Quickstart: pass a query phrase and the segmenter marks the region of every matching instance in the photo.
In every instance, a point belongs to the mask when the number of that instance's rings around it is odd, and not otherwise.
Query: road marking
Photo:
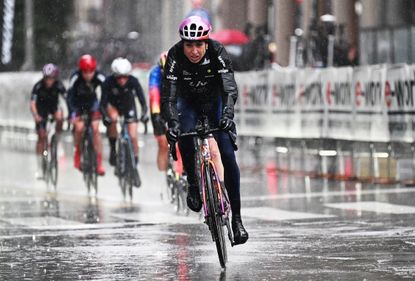
[[[259,207],[257,208],[243,208],[242,211],[244,217],[256,218],[257,219],[273,221],[288,220],[313,219],[316,218],[330,218],[336,216],[330,215],[311,213],[306,213],[302,212],[290,211],[278,209],[266,207]]]
[[[415,188],[391,188],[379,189],[375,189],[361,190],[350,191],[350,190],[345,191],[325,192],[296,193],[274,194],[270,195],[248,196],[241,197],[241,200],[245,202],[250,201],[260,201],[282,199],[289,199],[304,198],[327,197],[335,196],[354,195],[386,194],[415,193]]]
[[[364,211],[380,213],[395,214],[411,214],[415,213],[415,207],[411,206],[393,204],[380,202],[370,201],[363,201],[359,202],[339,203],[325,204],[326,208],[327,207],[348,210],[355,210],[359,212]]]
[[[67,229],[68,226],[75,226],[84,225],[81,223],[76,221],[66,220],[64,219],[51,216],[46,216],[42,217],[36,217],[14,218],[5,218],[1,220],[3,221],[13,225],[17,225],[24,226],[32,228],[40,229],[45,228],[50,229],[51,227],[54,228],[60,228]]]
[[[146,224],[148,223],[155,224],[199,224],[201,223],[198,216],[192,215],[186,216],[182,216],[165,212],[159,212],[156,211],[152,212],[140,212],[118,213],[113,213],[111,216],[114,218],[121,219],[127,221],[135,221]]]

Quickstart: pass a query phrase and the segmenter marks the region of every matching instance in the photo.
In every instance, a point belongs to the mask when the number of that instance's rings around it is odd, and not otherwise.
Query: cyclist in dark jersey
[[[176,142],[181,132],[193,131],[200,114],[204,114],[208,116],[211,127],[219,127],[225,131],[214,134],[220,152],[220,156],[224,169],[224,181],[230,197],[232,212],[232,227],[236,244],[245,243],[248,239],[248,234],[242,223],[240,211],[241,206],[240,195],[240,172],[235,156],[233,144],[227,131],[235,132],[234,113],[234,106],[238,94],[233,72],[231,61],[223,45],[216,41],[208,39],[211,28],[210,24],[198,16],[191,16],[183,21],[179,29],[181,40],[169,50],[164,73],[162,100],[162,110],[168,123],[167,137],[170,143]],[[188,207],[194,211],[200,211],[202,204],[199,192],[195,168],[195,158],[194,139],[189,137],[179,139],[179,145],[182,155],[184,167],[188,175],[189,191],[187,201]]]
[[[80,118],[82,114],[89,114],[92,120],[91,127],[92,125],[94,147],[97,154],[97,172],[100,176],[105,174],[105,170],[102,164],[102,142],[99,130],[99,126],[102,116],[100,111],[97,93],[98,88],[101,87],[105,79],[103,74],[96,70],[97,63],[94,57],[88,54],[82,56],[79,61],[79,69],[71,75],[68,93],[68,103],[71,114],[71,122],[74,126],[74,143],[75,147],[74,160],[74,164],[75,168],[80,169],[80,144],[85,125],[82,119]]]
[[[34,85],[31,95],[31,103],[30,108],[36,125],[36,129],[38,136],[38,140],[36,146],[36,150],[38,165],[38,170],[40,169],[41,165],[43,148],[47,137],[46,126],[47,119],[49,115],[52,115],[56,123],[56,131],[58,134],[62,131],[63,115],[62,109],[59,106],[59,95],[65,98],[66,89],[63,84],[59,79],[59,70],[57,66],[51,63],[44,65],[42,70],[43,78]],[[37,171],[37,177],[39,177],[41,173]]]
[[[112,63],[111,67],[113,74],[107,77],[103,85],[103,94],[101,100],[101,110],[104,116],[104,123],[107,127],[107,132],[110,144],[110,164],[114,167],[116,160],[116,155],[115,148],[117,136],[117,121],[119,115],[123,116],[128,124],[128,131],[133,147],[136,163],[138,163],[138,155],[139,151],[137,134],[138,124],[138,120],[146,123],[149,119],[147,113],[148,109],[142,88],[138,79],[130,74],[132,67],[131,63],[126,58],[116,58]],[[141,108],[141,115],[138,119],[135,101],[135,97],[138,98]],[[138,188],[141,184],[138,172],[135,174],[134,185]]]

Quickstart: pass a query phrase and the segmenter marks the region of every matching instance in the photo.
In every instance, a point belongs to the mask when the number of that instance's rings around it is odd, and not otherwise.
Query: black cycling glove
[[[230,131],[234,129],[235,128],[235,124],[233,120],[232,119],[225,116],[223,116],[219,121],[219,128],[225,131]]]
[[[168,139],[169,144],[173,144],[177,142],[180,134],[179,124],[177,123],[173,123],[172,126],[169,127],[166,133],[167,141]]]

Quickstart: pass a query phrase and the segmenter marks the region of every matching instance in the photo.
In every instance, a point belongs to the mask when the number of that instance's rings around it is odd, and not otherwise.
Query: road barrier
[[[239,97],[236,109],[236,119],[239,135],[246,137],[266,137],[275,139],[277,158],[277,169],[302,175],[319,176],[338,179],[358,179],[363,181],[391,183],[398,181],[412,184],[415,177],[415,107],[414,102],[415,66],[403,64],[397,65],[378,65],[353,68],[298,69],[286,68],[238,73],[235,75],[239,90]],[[0,127],[8,129],[15,127],[25,128],[17,132],[33,132],[34,126],[29,110],[30,92],[34,84],[42,75],[38,72],[20,72],[18,73],[0,73],[0,83],[4,86],[0,90]],[[138,71],[135,73],[146,90],[147,72]]]
[[[414,66],[405,64],[398,65],[377,65],[371,66],[316,69],[300,69],[286,68],[253,72],[237,73],[236,75],[240,96],[237,106],[237,121],[239,135],[246,136],[271,137],[277,139],[277,153],[282,154],[295,151],[301,155],[312,154],[320,159],[321,164],[318,169],[294,171],[289,167],[290,158],[278,168],[285,171],[307,173],[331,178],[348,179],[358,179],[372,182],[391,183],[405,179],[409,185],[413,183],[415,167],[415,148],[414,144],[415,126],[414,120],[415,112],[414,97],[415,83]],[[412,163],[412,171],[409,175],[396,174],[396,166],[400,164],[408,167],[408,161]],[[337,167],[335,171],[331,171],[333,166]]]

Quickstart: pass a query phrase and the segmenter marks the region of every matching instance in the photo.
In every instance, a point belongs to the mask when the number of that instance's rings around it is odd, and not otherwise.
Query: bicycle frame
[[[214,179],[216,192],[218,193],[218,197],[220,204],[221,215],[228,215],[229,211],[227,212],[225,209],[224,198],[222,188],[218,186],[219,179],[216,167],[211,157],[209,142],[209,138],[214,136],[209,135],[204,138],[197,138],[197,157],[200,157],[201,161],[200,174],[201,183],[199,184],[201,195],[202,193],[204,216],[206,217],[209,215],[207,205],[207,200],[205,184],[204,185],[205,180],[205,176],[206,166],[210,165],[213,172]]]
[[[96,196],[98,189],[98,179],[96,170],[97,158],[96,160],[97,155],[95,151],[92,125],[92,120],[89,114],[82,114],[81,118],[84,123],[84,130],[82,134],[81,143],[81,164],[84,180],[87,186],[88,192],[90,192],[90,188],[92,184],[95,191]],[[87,165],[85,167],[85,159],[88,159]],[[85,143],[87,143],[87,147],[83,147]]]
[[[54,118],[51,114],[46,117],[46,124],[45,128],[46,134],[46,138],[43,144],[42,157],[42,170],[43,178],[45,181],[47,186],[49,187],[50,182],[56,190],[57,184],[58,171],[57,154],[57,136],[55,127],[53,123],[55,122]]]
[[[128,124],[123,116],[119,116],[118,122],[121,129],[117,142],[117,162],[116,169],[118,169],[117,176],[119,179],[119,184],[121,188],[122,193],[125,199],[127,192],[127,186],[130,198],[132,201],[133,191],[132,187],[133,185],[133,174],[137,168],[135,162],[133,150],[133,146],[128,131]],[[126,151],[123,150],[127,147]],[[121,155],[123,156],[121,160]],[[128,166],[131,165],[131,167]]]

